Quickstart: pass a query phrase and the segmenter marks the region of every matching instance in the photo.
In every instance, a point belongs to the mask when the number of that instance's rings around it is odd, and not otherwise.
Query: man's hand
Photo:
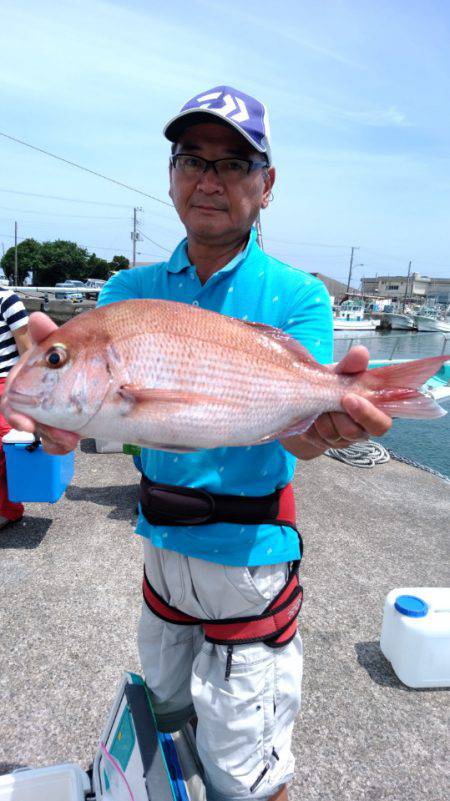
[[[1,404],[1,411],[12,427],[41,436],[43,447],[48,453],[62,455],[75,449],[80,438],[77,434],[42,424],[38,424],[31,418],[10,408],[4,395]],[[30,315],[29,326],[29,331],[33,344],[38,344],[46,338],[57,326],[48,316],[39,312]],[[5,387],[5,393],[26,357],[25,353],[10,372]]]
[[[349,393],[342,400],[342,405],[346,412],[331,412],[320,415],[313,424],[304,434],[281,440],[284,447],[290,452],[302,459],[311,459],[320,455],[329,448],[345,448],[356,441],[366,440],[371,436],[381,436],[387,432],[392,424],[392,419],[373,405],[370,401],[355,394]],[[355,374],[368,369],[369,355],[367,349],[361,346],[354,346],[334,368],[336,373]]]

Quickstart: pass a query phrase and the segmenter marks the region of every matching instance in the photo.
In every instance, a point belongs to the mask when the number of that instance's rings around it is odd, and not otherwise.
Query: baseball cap
[[[183,130],[191,125],[201,122],[208,122],[213,118],[232,127],[239,133],[258,151],[265,154],[270,165],[271,161],[270,138],[270,132],[267,109],[264,104],[251,96],[229,86],[218,86],[199,94],[189,100],[184,104],[179,113],[170,120],[163,129],[164,134],[169,141],[175,142]]]

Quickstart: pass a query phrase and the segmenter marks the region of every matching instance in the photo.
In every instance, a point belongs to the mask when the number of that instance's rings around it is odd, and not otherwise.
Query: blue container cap
[[[427,603],[417,596],[407,595],[402,595],[397,597],[395,604],[396,610],[402,614],[411,617],[419,618],[425,616],[427,613],[429,608]]]

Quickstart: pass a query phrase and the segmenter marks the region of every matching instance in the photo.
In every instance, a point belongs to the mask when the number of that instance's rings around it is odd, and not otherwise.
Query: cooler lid
[[[418,618],[426,616],[429,608],[427,603],[417,596],[409,595],[401,595],[397,597],[394,605],[396,610],[402,614],[411,617]]]
[[[18,443],[25,444],[29,444],[33,443],[35,438],[33,434],[28,432],[12,429],[2,437],[2,442],[6,444],[14,444]]]

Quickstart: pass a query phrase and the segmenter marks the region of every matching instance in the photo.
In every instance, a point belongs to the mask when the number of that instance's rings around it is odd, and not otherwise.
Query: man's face
[[[204,173],[194,176],[188,176],[170,166],[170,194],[178,214],[188,233],[195,238],[207,242],[228,244],[247,234],[262,208],[267,207],[275,175],[275,168],[255,169],[235,182],[228,182],[221,178],[211,167]],[[246,140],[230,127],[213,123],[203,123],[192,126],[184,131],[176,146],[175,153],[185,153],[211,160],[231,157],[249,159],[253,161],[264,161],[264,156],[256,152]]]

